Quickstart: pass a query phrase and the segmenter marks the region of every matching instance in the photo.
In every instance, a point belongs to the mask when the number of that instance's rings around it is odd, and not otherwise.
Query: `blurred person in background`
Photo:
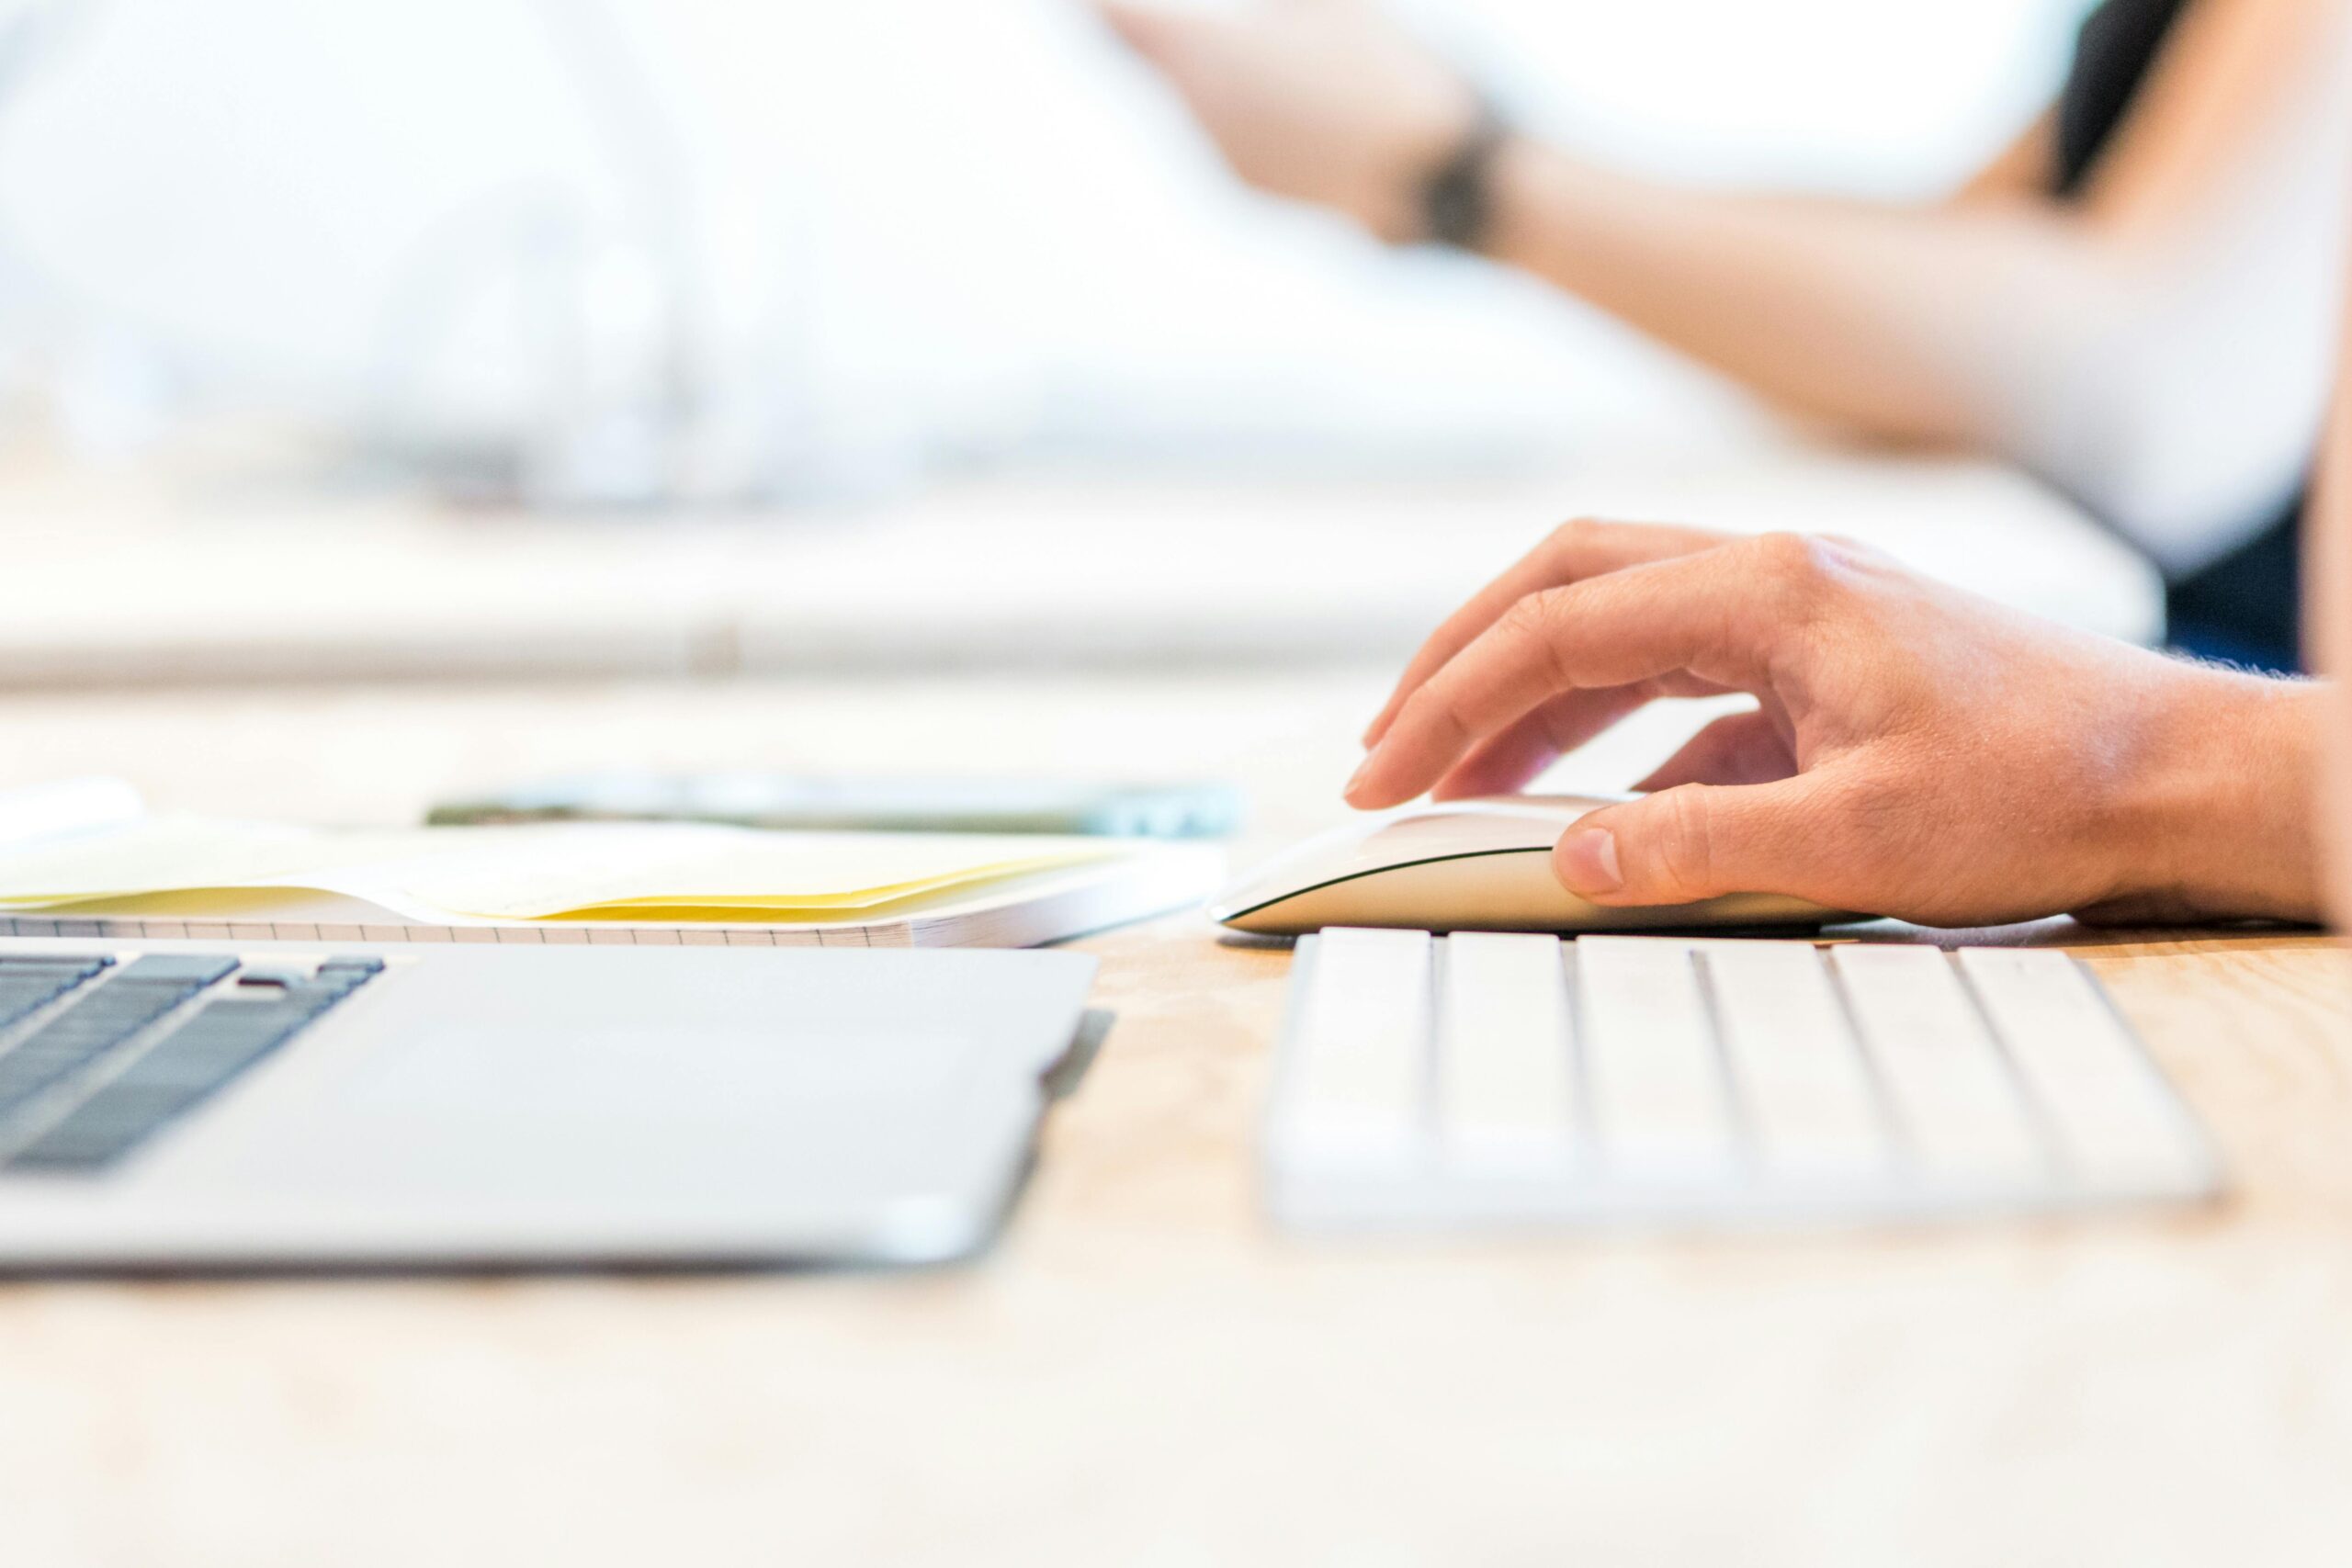
[[[2324,415],[2352,181],[2352,0],[2105,0],[2086,18],[2059,100],[2015,142],[1941,204],[1906,206],[1704,192],[1621,175],[1509,130],[1469,81],[1363,0],[1272,0],[1217,15],[1102,0],[1115,29],[1164,73],[1240,176],[1263,190],[1332,209],[1394,243],[1443,239],[1552,282],[1797,412],[1871,438],[1983,450],[2019,463],[2074,494],[2149,552],[2167,574],[2175,641],[2192,651],[2282,670],[2299,665],[2297,536],[2309,457]]]

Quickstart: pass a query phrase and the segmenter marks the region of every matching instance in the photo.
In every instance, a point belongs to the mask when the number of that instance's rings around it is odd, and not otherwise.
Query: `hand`
[[[1787,893],[1826,905],[1946,925],[1999,922],[2066,911],[2105,920],[2318,917],[2311,811],[2322,687],[2198,666],[2041,622],[1916,577],[1850,544],[1788,535],[1737,539],[1689,529],[1579,522],[1562,528],[1445,623],[1417,655],[1365,739],[1371,750],[1347,794],[1362,808],[1397,805],[1433,786],[1442,797],[1511,791],[1625,714],[1657,698],[1748,693],[1758,708],[1714,721],[1645,782],[1646,798],[1591,813],[1562,837],[1553,865],[1566,886],[1603,905],[1671,904],[1735,892]]]
[[[1412,239],[1419,232],[1419,191],[1477,122],[1476,96],[1455,74],[1363,0],[1278,0],[1234,17],[1182,14],[1129,0],[1102,0],[1102,14],[1130,45],[1165,74],[1243,180],[1269,193],[1333,208],[1390,242]]]

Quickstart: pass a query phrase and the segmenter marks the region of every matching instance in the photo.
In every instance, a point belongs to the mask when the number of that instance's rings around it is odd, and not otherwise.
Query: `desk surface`
[[[2237,1195],[2206,1214],[1899,1235],[1306,1247],[1270,1235],[1253,1210],[1250,1145],[1289,956],[1219,944],[1198,917],[1178,917],[1091,941],[1118,1026],[1081,1092],[1053,1113],[1038,1173],[1001,1247],[972,1267],[916,1276],[0,1285],[0,1555],[22,1564],[919,1563],[2338,1563],[2352,1521],[2352,1037],[2338,953],[2311,935],[2100,938],[2088,953],[2225,1147]],[[1323,824],[1380,675],[671,685],[0,696],[0,784],[83,770],[121,771],[173,807],[399,821],[433,795],[524,772],[609,762],[896,769],[1012,755],[1040,772],[1225,774],[1250,784],[1259,806],[1245,853]],[[2063,923],[2022,937],[2090,942]]]
[[[1695,521],[1732,529],[1791,528],[1853,535],[1925,570],[2023,608],[2108,634],[2148,642],[2163,632],[2162,586],[2150,565],[2049,491],[1996,464],[1840,451],[1758,435],[1657,451],[1623,446],[1536,471],[1448,479],[1156,481],[1070,472],[967,478],[859,510],[553,517],[432,507],[410,495],[342,495],[256,483],[266,462],[186,458],[105,477],[20,458],[0,471],[0,687],[239,680],[704,675],[1002,668],[1229,668],[1257,660],[1400,660],[1435,622],[1557,523],[1576,514]]]

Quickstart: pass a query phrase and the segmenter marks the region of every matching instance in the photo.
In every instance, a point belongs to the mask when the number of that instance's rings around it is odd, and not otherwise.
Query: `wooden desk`
[[[1053,1115],[1038,1174],[1001,1246],[968,1268],[911,1276],[0,1286],[0,1561],[51,1565],[1077,1563],[2340,1563],[2352,1529],[2352,1039],[2337,953],[2310,935],[2099,940],[2091,956],[2222,1142],[2239,1189],[2229,1206],[2195,1216],[1883,1235],[1305,1247],[1269,1234],[1253,1210],[1250,1140],[1289,958],[1222,945],[1191,916],[1091,941],[1118,1026],[1081,1092]],[[609,762],[897,768],[1012,757],[1041,772],[1227,774],[1256,792],[1249,853],[1324,822],[1383,675],[548,688],[450,694],[408,689],[0,697],[0,783],[90,769],[126,773],[164,806],[398,821],[433,795],[535,770]]]

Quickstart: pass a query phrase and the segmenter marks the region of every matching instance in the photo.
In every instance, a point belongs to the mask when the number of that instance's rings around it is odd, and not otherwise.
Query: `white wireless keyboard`
[[[1523,1224],[1841,1222],[1964,1216],[2214,1197],[2222,1180],[2209,1141],[2086,968],[2060,952],[1734,940],[1487,934],[1330,929],[1300,942],[1263,1148],[1270,1203],[1279,1221],[1305,1227]]]

